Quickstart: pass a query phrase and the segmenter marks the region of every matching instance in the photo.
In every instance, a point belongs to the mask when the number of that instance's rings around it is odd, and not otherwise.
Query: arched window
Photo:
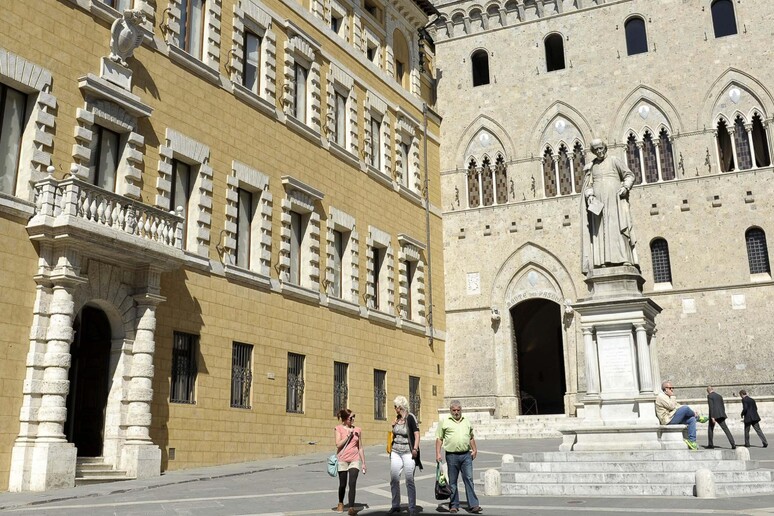
[[[762,229],[753,227],[747,230],[745,236],[750,274],[770,273],[770,265],[765,234]]]
[[[485,50],[478,50],[471,55],[472,78],[474,87],[488,84],[490,83],[489,74],[488,52]]]
[[[712,17],[714,32],[716,38],[737,34],[737,27],[733,4],[732,0],[715,0],[711,6]]]
[[[569,195],[573,193],[572,184],[572,177],[571,162],[566,145],[561,145],[559,150],[558,157],[559,190],[561,195]]]
[[[627,140],[626,152],[627,164],[629,168],[635,175],[635,184],[642,184],[642,176],[641,163],[638,145],[634,134],[630,134]]]
[[[640,17],[632,17],[624,23],[627,48],[627,55],[633,55],[648,52],[647,36],[646,33],[644,20]]]
[[[479,176],[475,159],[470,160],[467,171],[468,191],[468,204],[470,208],[476,208],[480,206],[480,191]]]
[[[498,155],[495,166],[495,186],[497,201],[498,204],[503,204],[507,203],[508,199],[507,171],[507,167],[504,159],[502,155]]]
[[[552,152],[550,147],[547,147],[544,152],[542,161],[543,167],[544,189],[546,197],[553,197],[557,195],[557,184],[555,170],[555,163]]]
[[[573,159],[574,181],[574,192],[580,192],[581,190],[584,173],[585,161],[585,152],[580,142],[577,142],[573,148]]]
[[[717,146],[721,172],[726,172],[735,170],[735,165],[732,142],[726,121],[722,118],[718,121],[717,128]]]
[[[671,283],[672,281],[670,260],[668,244],[666,240],[662,238],[656,238],[651,242],[650,246],[652,261],[654,279],[654,283]]]
[[[563,37],[559,34],[551,34],[546,37],[544,42],[546,59],[546,66],[548,72],[565,69],[565,60],[563,44]]]
[[[657,158],[656,147],[654,144],[653,138],[650,132],[646,131],[643,137],[642,144],[642,152],[645,183],[654,183],[659,181],[658,159]]]
[[[481,177],[482,193],[483,206],[491,206],[494,202],[494,188],[493,171],[492,171],[490,159],[487,157],[483,159],[480,175]]]
[[[747,170],[752,168],[752,159],[749,141],[744,121],[740,116],[736,117],[734,127],[734,141],[736,149],[736,155],[738,162],[738,170]]]
[[[675,179],[675,168],[673,148],[671,140],[666,129],[663,127],[659,133],[659,148],[661,171],[661,178],[666,181]]]
[[[752,142],[752,146],[751,147],[754,152],[754,165],[757,167],[765,167],[771,164],[769,149],[766,133],[762,123],[762,116],[757,112],[753,117],[751,134]]]
[[[400,30],[396,29],[393,34],[394,66],[394,77],[397,82],[402,85],[405,89],[409,89],[410,83],[410,72],[409,49],[406,39]]]

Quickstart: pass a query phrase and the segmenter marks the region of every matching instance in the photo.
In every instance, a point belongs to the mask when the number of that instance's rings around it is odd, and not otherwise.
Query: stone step
[[[108,483],[121,481],[126,480],[134,480],[134,477],[127,477],[125,472],[123,476],[109,476],[97,475],[91,476],[91,475],[83,477],[76,476],[75,481],[76,486],[90,485],[102,483]]]
[[[774,493],[774,482],[746,482],[742,483],[715,483],[715,490],[716,496],[739,496],[751,494],[755,494]]]
[[[525,462],[627,462],[676,461],[715,460],[736,460],[736,454],[734,450],[691,450],[687,449],[681,450],[642,450],[599,451],[543,452],[524,453],[521,458]]]
[[[551,472],[555,473],[604,472],[665,472],[694,471],[698,469],[708,469],[712,471],[744,471],[757,469],[760,465],[755,461],[709,459],[711,460],[679,461],[675,462],[667,461],[639,462],[633,461],[611,462],[521,462],[503,463],[501,470],[503,477],[506,473],[529,472]]]
[[[83,464],[89,464],[93,463],[104,464],[104,457],[78,457],[77,459],[77,463],[78,465]]]
[[[531,496],[694,496],[694,484],[675,484],[671,483],[653,484],[579,484],[502,484],[502,495]]]
[[[503,472],[501,476],[501,483],[532,484],[619,484],[623,485],[632,484],[657,484],[664,480],[664,472],[566,472],[562,473],[552,472]],[[716,482],[736,483],[745,482],[772,482],[772,472],[767,470],[754,470],[752,471],[720,471],[712,473]],[[668,476],[670,483],[681,484],[694,484],[696,475],[694,471],[670,472]]]

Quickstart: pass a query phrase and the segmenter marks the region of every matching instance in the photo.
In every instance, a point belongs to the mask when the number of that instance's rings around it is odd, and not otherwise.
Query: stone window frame
[[[234,7],[234,17],[232,37],[232,46],[228,68],[233,93],[238,97],[272,116],[277,117],[276,107],[277,53],[276,48],[277,36],[273,29],[274,21],[269,13],[265,10],[254,0],[240,0]],[[244,35],[247,29],[261,38],[259,82],[257,94],[244,86],[243,81],[244,64],[243,60],[244,44]]]
[[[352,18],[351,14],[345,5],[335,0],[326,0],[324,7],[324,21],[329,30],[331,27],[331,22],[334,14],[338,14],[338,16],[342,21],[341,25],[335,33],[338,36],[348,43],[351,43],[350,30],[352,23],[351,18]]]
[[[285,175],[281,177],[282,183],[286,193],[280,204],[281,208],[280,223],[281,223],[279,257],[277,268],[282,292],[297,296],[314,301],[319,301],[320,276],[321,218],[316,206],[324,197],[323,193],[293,177]],[[302,240],[299,259],[300,263],[300,275],[298,284],[290,283],[292,223],[291,211],[309,218]]]
[[[585,153],[587,148],[585,135],[588,131],[584,131],[570,114],[559,111],[548,119],[539,138],[539,158],[537,162],[539,169],[537,177],[541,177],[541,191],[544,198],[553,198],[565,196],[560,191],[558,171],[554,172],[556,180],[556,194],[552,196],[547,196],[547,186],[545,178],[545,163],[546,151],[550,150],[554,167],[558,167],[558,153],[563,145],[566,149],[574,168],[573,156],[576,146],[580,143],[581,151]],[[574,194],[578,188],[577,174],[583,175],[583,171],[578,171],[573,169],[573,176],[570,181]],[[582,185],[582,176],[580,183]]]
[[[750,281],[755,282],[771,280],[771,271],[766,234],[764,230],[758,225],[752,225],[745,230],[745,245]],[[751,247],[751,243],[756,244],[751,237],[752,233],[761,237],[757,244],[757,248]],[[759,256],[752,256],[750,252],[757,250]]]
[[[379,70],[384,69],[384,45],[381,37],[368,26],[364,26],[362,32],[362,51],[368,61],[375,65]],[[367,54],[368,50],[372,43],[376,50],[373,60],[369,59]]]
[[[367,274],[367,281],[365,297],[367,309],[374,311],[393,317],[395,313],[395,257],[391,239],[389,234],[375,227],[368,225],[366,270]],[[386,305],[375,306],[375,284],[371,279],[375,270],[374,255],[374,247],[385,249],[385,254],[382,267],[379,276],[379,299],[385,300]]]
[[[387,180],[391,183],[391,172],[393,164],[391,143],[392,135],[388,103],[372,91],[367,91],[364,112],[369,118],[369,122],[364,124],[364,139],[367,143],[364,147],[364,154],[363,158],[365,163],[366,169],[374,177],[383,181]],[[370,157],[371,153],[370,145],[371,139],[370,117],[380,118],[381,142],[381,153],[380,166],[378,169],[370,165],[371,161]]]
[[[71,169],[76,171],[76,175],[82,179],[88,178],[92,155],[91,146],[95,132],[95,125],[119,133],[121,150],[115,180],[115,193],[138,201],[142,201],[142,176],[145,138],[138,132],[138,118],[117,104],[103,99],[96,99],[87,94],[84,107],[76,110],[77,125],[74,134],[76,143],[73,147],[72,156],[73,160]]]
[[[394,153],[395,157],[394,174],[394,179],[398,187],[402,191],[408,191],[415,194],[421,193],[421,184],[419,150],[419,139],[418,134],[420,127],[420,123],[401,109],[396,115],[395,126]],[[409,151],[407,171],[409,175],[408,179],[404,181],[402,169],[402,159],[400,145],[402,142],[408,144]]]
[[[656,126],[652,127],[648,124],[642,125],[638,130],[631,127],[625,131],[623,141],[628,143],[633,136],[639,153],[639,172],[633,168],[627,158],[627,165],[640,181],[635,180],[635,185],[646,184],[654,184],[677,179],[663,179],[665,166],[662,162],[661,151],[661,133],[665,131],[670,143],[672,144],[672,153],[674,159],[674,137],[670,126],[665,123],[660,123]],[[644,147],[646,134],[651,135],[651,140],[655,150],[654,156],[656,160],[656,169],[658,180],[649,182],[647,181],[646,160],[645,148]]]
[[[335,252],[334,231],[340,231],[349,233],[348,243],[342,261],[342,286],[341,295],[338,299],[352,304],[356,306],[359,304],[360,286],[359,276],[360,272],[359,259],[359,235],[356,229],[356,221],[352,216],[334,207],[330,207],[326,230],[326,268],[325,273],[326,287],[325,292],[331,302],[334,277],[333,258]]]
[[[422,255],[426,248],[425,244],[405,234],[400,233],[397,238],[400,245],[399,256],[399,293],[400,305],[399,312],[402,319],[424,325],[426,312],[425,299],[425,262]],[[408,284],[407,262],[416,263],[416,268],[412,283]],[[412,299],[411,308],[411,313],[407,312],[409,293]]]
[[[728,0],[732,10],[732,14],[735,27],[735,32],[718,36],[715,29],[715,19],[713,9],[714,5],[719,2],[712,0],[709,3],[709,9],[706,10],[709,12],[709,21],[710,29],[714,39],[718,39],[738,35],[740,22],[739,17],[739,11],[734,4],[734,0]]]
[[[70,0],[71,3],[89,12],[93,15],[107,22],[111,23],[116,19],[122,16],[122,12],[108,5],[101,0]],[[148,42],[152,41],[154,27],[152,22],[155,18],[154,5],[153,0],[133,0],[131,9],[143,12],[145,16],[141,26],[145,33],[145,41]]]
[[[653,279],[655,291],[672,289],[673,285],[673,278],[671,268],[671,259],[668,241],[664,238],[659,236],[652,239],[650,243],[649,248],[651,255],[651,262],[653,269]],[[663,250],[659,250],[662,254],[658,256],[660,262],[666,263],[657,263],[657,253],[655,246],[658,242],[659,246],[661,241],[664,245]],[[656,271],[660,267],[662,271]]]
[[[327,112],[325,129],[331,149],[344,151],[353,156],[358,156],[359,140],[358,101],[354,78],[336,63],[331,62],[327,78],[326,105]],[[346,99],[345,108],[344,141],[342,146],[335,142],[336,127],[335,110],[336,92]]]
[[[568,50],[566,45],[567,39],[565,35],[559,31],[550,31],[542,39],[543,61],[543,72],[548,73],[561,72],[569,68]],[[548,66],[549,62],[547,53],[548,49],[547,45],[549,39],[554,39],[554,37],[558,37],[561,44],[563,66],[560,68],[555,68],[549,71]]]
[[[225,229],[226,233],[223,243],[224,265],[227,274],[246,275],[260,285],[268,288],[270,284],[272,238],[272,217],[273,197],[269,189],[269,176],[241,162],[233,160],[231,174],[226,177]],[[240,188],[257,195],[256,208],[250,230],[251,236],[250,257],[251,266],[247,268],[236,265],[236,254],[238,231],[238,192]]]
[[[755,170],[761,168],[757,166],[757,158],[753,138],[753,120],[757,115],[763,127],[764,149],[769,155],[770,161],[772,144],[771,135],[771,119],[767,118],[761,103],[753,96],[754,101],[752,107],[747,106],[747,113],[738,107],[732,106],[728,109],[717,109],[713,121],[713,131],[717,166],[720,172],[727,172],[721,160],[721,150],[718,135],[720,121],[726,125],[732,145],[734,165],[733,173],[742,170]],[[741,169],[737,158],[737,144],[734,133],[736,128],[736,119],[740,117],[747,133],[747,144],[750,148],[751,168]],[[741,90],[739,86],[732,84],[727,89],[737,88]],[[744,95],[751,95],[747,91],[743,91]]]
[[[188,203],[195,209],[189,209],[188,218],[185,222],[187,226],[188,241],[184,243],[184,248],[189,256],[193,253],[203,260],[208,261],[208,254],[211,237],[213,196],[213,170],[209,164],[211,155],[209,147],[168,127],[165,132],[165,144],[159,146],[159,155],[158,176],[156,184],[157,193],[155,197],[155,206],[165,210],[177,210],[170,205],[171,199],[172,160],[176,159],[194,167],[196,179],[191,189],[191,198]]]
[[[32,215],[32,208],[25,203],[34,201],[34,189],[31,185],[47,176],[46,170],[52,161],[57,104],[57,97],[51,93],[53,76],[49,70],[21,56],[0,47],[0,82],[27,95],[27,116],[21,139],[21,146],[14,190],[14,195],[0,193],[0,209],[6,210],[26,215]]]
[[[419,58],[419,44],[413,29],[404,23],[401,16],[387,16],[386,31],[385,58],[385,71],[401,89],[406,89],[411,95],[421,96],[421,76],[418,68]],[[395,61],[393,35],[396,30],[400,31],[408,46],[408,60],[406,72],[409,74],[408,84],[408,88],[404,88],[395,78]]]
[[[306,137],[314,142],[320,142],[322,93],[321,88],[321,65],[316,59],[321,52],[321,48],[291,22],[287,20],[286,27],[290,35],[284,44],[284,84],[282,98],[283,109],[287,126]],[[295,107],[294,102],[295,67],[297,62],[307,68],[308,72],[306,90],[307,107],[305,120],[299,120],[293,115]]]
[[[169,57],[197,75],[211,82],[219,82],[219,71],[221,32],[222,0],[206,0],[206,10],[202,44],[202,59],[194,56],[185,51],[180,41],[180,33],[181,7],[183,0],[168,0],[168,7],[164,12],[167,18],[161,21],[162,33],[167,44]]]
[[[649,42],[649,36],[647,27],[646,16],[640,13],[631,13],[623,20],[624,44],[625,52],[628,58],[637,55],[650,53]],[[640,52],[631,53],[631,49],[629,48],[628,33],[630,21],[639,20],[642,22],[644,31],[644,40],[645,50]]]

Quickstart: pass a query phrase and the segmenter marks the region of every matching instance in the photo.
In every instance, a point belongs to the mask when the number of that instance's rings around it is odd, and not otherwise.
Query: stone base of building
[[[564,440],[558,449],[563,452],[570,451],[597,451],[601,452],[610,451],[633,450],[641,451],[646,450],[682,450],[687,448],[683,440],[683,433],[686,425],[622,425],[618,426],[606,425],[583,425],[579,427],[560,429]]]
[[[36,492],[53,489],[74,487],[75,483],[76,459],[76,449],[72,443],[62,442],[28,442],[30,443],[16,443],[12,452],[11,469],[9,483],[9,491],[14,492],[32,491]]]
[[[160,476],[161,472],[161,451],[158,446],[150,444],[125,444],[122,450],[121,457],[121,469],[127,472],[127,477],[138,479],[149,478]]]

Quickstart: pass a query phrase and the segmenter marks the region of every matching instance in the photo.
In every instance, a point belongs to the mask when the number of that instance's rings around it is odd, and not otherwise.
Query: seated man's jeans
[[[672,425],[685,424],[688,426],[688,440],[695,442],[696,440],[696,419],[694,411],[688,406],[684,405],[679,407],[668,424]]]

